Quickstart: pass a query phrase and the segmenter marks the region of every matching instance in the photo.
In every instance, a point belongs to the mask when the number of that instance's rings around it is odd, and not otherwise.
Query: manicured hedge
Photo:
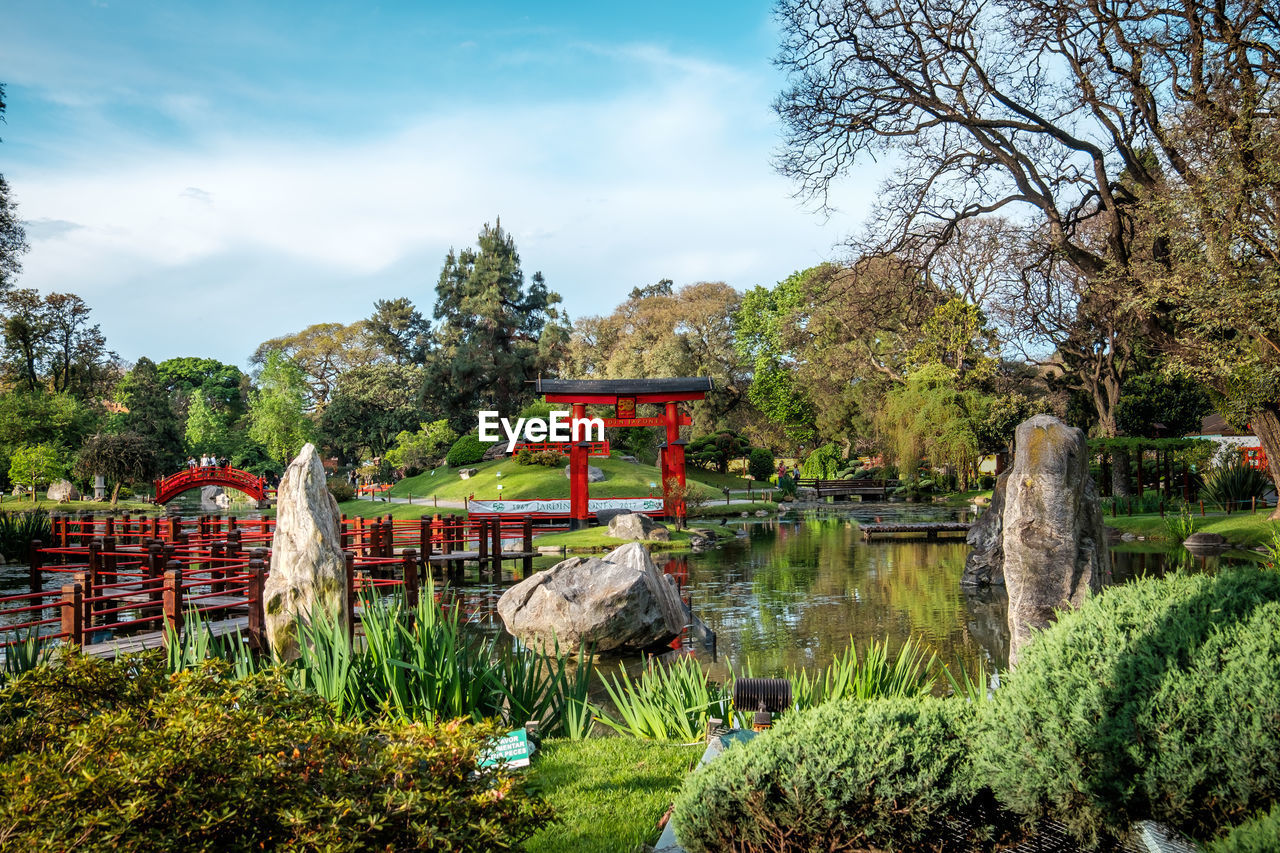
[[[1006,805],[1030,816],[1054,818],[1088,844],[1126,828],[1132,820],[1153,818],[1205,842],[1255,812],[1280,801],[1280,573],[1251,567],[1201,575],[1142,580],[1107,590],[1036,637],[992,700],[974,758],[978,771]]]
[[[466,434],[457,439],[446,454],[446,462],[450,468],[457,468],[481,462],[490,445],[480,441],[476,435]]]
[[[796,853],[813,850],[890,849],[896,851],[968,850],[979,839],[997,832],[982,821],[995,815],[988,796],[974,783],[967,751],[974,707],[960,700],[925,699],[844,700],[781,716],[775,728],[742,746],[733,747],[687,779],[675,805],[676,836],[689,853]],[[972,832],[953,819],[960,815],[978,825]],[[953,837],[953,847],[942,843]]]
[[[161,657],[155,655],[114,664],[77,655],[27,673],[0,693],[0,849],[34,851],[75,849],[125,851],[182,850],[512,850],[549,819],[549,807],[526,792],[520,779],[503,772],[477,773],[477,752],[496,729],[468,724],[375,724],[336,721],[330,707],[316,695],[291,689],[271,671],[233,681],[226,665],[217,661],[168,677]]]

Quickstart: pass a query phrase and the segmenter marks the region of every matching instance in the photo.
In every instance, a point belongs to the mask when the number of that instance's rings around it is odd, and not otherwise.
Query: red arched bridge
[[[187,469],[155,481],[155,504],[166,504],[180,494],[189,490],[206,486],[219,486],[237,490],[258,501],[266,500],[266,485],[265,478],[254,475],[249,472],[231,467],[202,466]]]

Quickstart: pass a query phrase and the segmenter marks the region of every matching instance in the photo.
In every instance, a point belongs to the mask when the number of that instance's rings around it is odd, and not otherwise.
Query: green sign
[[[507,767],[523,767],[529,765],[531,751],[526,730],[522,727],[498,739],[491,747],[482,754],[479,767],[483,768],[492,766],[504,761]]]

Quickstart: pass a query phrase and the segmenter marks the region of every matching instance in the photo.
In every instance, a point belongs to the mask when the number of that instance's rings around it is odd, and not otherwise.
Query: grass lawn
[[[534,546],[560,546],[572,551],[582,551],[597,552],[610,551],[630,541],[609,536],[607,526],[599,526],[573,531],[566,531],[544,534],[535,537]],[[691,535],[686,531],[670,530],[671,541],[646,540],[642,543],[651,550],[676,550],[688,548]]]
[[[727,505],[722,502],[716,503],[710,503],[689,512],[689,519],[706,518],[739,517],[743,511],[753,515],[758,510],[767,510],[772,514],[776,513],[778,508],[777,504],[766,502],[735,503]]]
[[[1221,534],[1230,543],[1246,547],[1269,544],[1275,536],[1280,535],[1280,524],[1268,520],[1271,509],[1255,513],[1239,512],[1228,515],[1221,513],[1211,513],[1205,516],[1192,515],[1196,532],[1208,532]],[[1153,540],[1170,541],[1174,538],[1168,528],[1166,519],[1156,513],[1130,516],[1107,517],[1103,520],[1108,526]],[[1168,513],[1167,518],[1176,518],[1176,514]]]
[[[710,486],[719,492],[726,486],[735,491],[745,490],[749,487],[754,490],[776,490],[776,486],[770,483],[752,480],[732,474],[723,474],[698,468],[691,465],[686,465],[686,479],[695,481]]]
[[[419,503],[415,495],[415,502],[411,504],[392,503],[379,500],[373,501],[366,499],[343,502],[339,504],[340,511],[349,517],[373,518],[390,515],[393,519],[417,519],[424,515],[433,515],[437,512],[443,516],[467,516],[466,510],[458,508],[433,507],[429,498]]]
[[[529,771],[531,780],[556,811],[559,821],[539,832],[524,845],[528,853],[627,853],[642,844],[652,844],[660,833],[657,822],[666,813],[684,776],[694,767],[705,748],[701,745],[686,747],[619,737],[598,737],[581,741],[549,740],[535,755]]]
[[[490,500],[498,498],[497,483],[503,484],[502,499],[560,499],[569,497],[569,481],[561,467],[551,468],[533,465],[519,465],[512,457],[466,466],[477,469],[478,473],[468,480],[462,480],[454,469],[444,467],[399,481],[391,490],[393,496],[432,496],[459,501],[473,493],[477,499]],[[606,480],[590,484],[590,495],[595,498],[648,496],[651,492],[661,495],[660,474],[657,467],[609,458],[590,458],[589,464],[603,470]],[[699,486],[709,499],[722,496],[717,488]],[[651,491],[649,483],[659,484]]]
[[[21,511],[35,509],[41,509],[46,511],[73,512],[84,510],[99,512],[111,512],[110,501],[68,501],[60,502],[42,498],[33,503],[28,497],[0,496],[0,511]],[[142,513],[163,515],[165,510],[149,502],[122,499],[117,502],[116,512]]]

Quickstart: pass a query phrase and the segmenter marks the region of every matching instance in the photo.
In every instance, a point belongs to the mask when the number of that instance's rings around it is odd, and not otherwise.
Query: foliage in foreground
[[[39,540],[46,543],[51,541],[51,528],[48,513],[43,510],[32,510],[20,512],[0,511],[0,556],[10,560],[25,560],[28,556],[30,541]]]
[[[1208,853],[1273,853],[1280,848],[1280,803],[1269,811],[1247,820],[1231,830],[1227,835],[1207,846]]]
[[[1157,819],[1201,841],[1213,838],[1220,830],[1280,801],[1280,573],[1252,568],[1224,571],[1216,576],[1178,576],[1138,581],[1108,590],[1039,635],[990,704],[990,718],[978,740],[975,760],[1002,803],[1026,815],[1056,819],[1087,844],[1123,831],[1133,820]]]
[[[10,683],[0,694],[0,786],[10,793],[0,804],[0,848],[8,850],[86,849],[147,850],[357,850],[401,848],[423,850],[509,850],[549,820],[549,807],[526,791],[522,781],[501,770],[477,773],[478,753],[498,729],[491,725],[335,721],[328,705],[315,695],[293,689],[276,670],[233,679],[226,663],[211,661],[171,676],[157,655],[112,662],[68,654],[57,668],[41,667]]]
[[[975,783],[967,750],[975,707],[958,699],[894,699],[832,702],[808,711],[784,715],[773,729],[743,745],[733,747],[688,778],[676,801],[674,816],[678,841],[691,853],[801,853],[812,850],[970,850],[975,841],[993,837],[1002,831],[981,821],[998,817],[988,793]],[[973,820],[974,828],[951,820],[959,814]]]

